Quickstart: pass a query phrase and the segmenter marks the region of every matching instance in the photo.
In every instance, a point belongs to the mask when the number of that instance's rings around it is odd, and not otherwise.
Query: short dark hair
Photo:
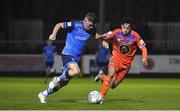
[[[96,20],[96,15],[92,12],[88,12],[90,13],[87,13],[85,17],[90,21],[93,23],[94,23],[98,22]]]
[[[129,17],[124,17],[121,21],[121,25],[126,24],[124,23],[130,24],[131,29],[132,28],[135,28],[135,25],[133,19]]]

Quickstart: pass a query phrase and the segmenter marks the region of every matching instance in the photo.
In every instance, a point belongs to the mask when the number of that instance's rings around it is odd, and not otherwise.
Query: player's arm
[[[50,40],[55,40],[56,38],[57,32],[62,28],[64,28],[64,23],[57,23],[54,28],[52,33],[49,37]]]
[[[142,60],[143,64],[147,66],[148,64],[148,54],[147,50],[146,45],[142,38],[138,35],[137,44],[140,49],[141,49],[142,53]]]
[[[101,39],[106,37],[102,35],[104,34],[100,34],[96,33],[95,39]]]
[[[75,26],[75,22],[73,21],[69,21],[71,22],[65,22],[57,23],[54,28],[52,33],[49,37],[50,40],[55,40],[56,38],[57,33],[60,29],[69,28],[73,28]]]
[[[106,40],[111,38],[112,36],[112,32],[110,30],[108,33],[100,34],[96,33],[95,39],[102,39]]]
[[[148,64],[148,59],[147,48],[145,47],[141,47],[143,48],[140,48],[142,52],[142,61],[145,66],[149,65]]]
[[[118,28],[112,31],[106,32],[108,33],[100,34],[96,34],[96,38],[95,36],[96,39],[101,39],[106,40],[111,39],[116,36],[114,35],[118,32],[121,32],[121,30],[122,29]]]
[[[110,31],[101,35],[100,34],[96,34],[96,38],[95,36],[96,39],[101,39],[102,41],[103,48],[104,47],[106,47],[104,48],[109,49],[109,42],[108,44],[107,40],[112,39],[115,35],[115,33],[120,31],[120,29],[115,29],[114,31]]]

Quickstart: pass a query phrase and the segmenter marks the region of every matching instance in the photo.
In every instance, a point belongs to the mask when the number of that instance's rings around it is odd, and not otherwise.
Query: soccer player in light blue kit
[[[102,41],[100,40],[98,45],[98,49],[96,53],[96,63],[99,68],[98,73],[97,75],[101,74],[101,73],[105,74],[103,73],[107,72],[110,55],[110,51],[108,42],[104,41]],[[94,81],[97,81],[98,77],[97,79],[98,76],[96,76],[94,79]]]
[[[56,39],[57,31],[58,33],[59,29],[63,29],[70,28],[71,30],[72,31],[68,33],[66,39],[66,44],[62,52],[62,57],[63,65],[62,69],[63,71],[62,75],[53,78],[51,82],[49,84],[49,88],[39,93],[38,96],[40,100],[41,103],[46,103],[46,97],[50,94],[54,93],[55,92],[61,88],[68,84],[72,77],[79,74],[80,73],[80,69],[78,65],[78,64],[80,61],[81,54],[82,54],[85,47],[87,41],[91,36],[95,36],[96,32],[95,25],[94,25],[96,21],[96,16],[94,13],[90,12],[88,13],[87,13],[83,21],[74,21],[58,23],[54,28],[52,33],[49,38],[50,40],[54,40]]]
[[[48,79],[48,77],[50,74],[55,72],[54,68],[53,70],[54,60],[54,56],[56,53],[56,49],[57,49],[55,45],[53,43],[52,45],[52,40],[47,39],[49,40],[46,41],[46,45],[44,45],[43,50],[43,54],[46,67],[46,74],[44,79],[44,83],[47,83]]]

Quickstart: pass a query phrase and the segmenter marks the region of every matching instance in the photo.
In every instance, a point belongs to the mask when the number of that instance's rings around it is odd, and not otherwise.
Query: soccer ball
[[[91,91],[88,95],[88,101],[89,103],[98,104],[101,102],[101,97],[99,92],[97,91]]]

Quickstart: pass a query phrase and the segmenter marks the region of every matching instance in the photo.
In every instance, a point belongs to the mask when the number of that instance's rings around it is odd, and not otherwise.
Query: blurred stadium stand
[[[180,40],[179,38],[180,8],[178,5],[180,2],[179,0],[173,0],[169,1],[161,0],[153,0],[149,1],[145,0],[127,0],[123,1],[115,0],[78,0],[74,1],[68,0],[55,0],[51,1],[47,0],[27,0],[29,1],[20,0],[16,1],[12,0],[3,0],[0,5],[1,19],[0,37],[1,49],[0,53],[3,54],[30,53],[41,53],[41,47],[44,42],[48,37],[56,23],[62,21],[68,21],[74,19],[82,19],[85,13],[92,11],[96,13],[99,19],[100,27],[99,29],[101,33],[106,31],[107,27],[111,30],[117,27],[119,27],[121,18],[128,16],[132,17],[136,23],[136,28],[148,45],[149,53],[156,54],[178,54],[180,46],[179,45]],[[59,36],[57,43],[60,47],[60,49],[63,47],[65,39],[64,37],[67,32],[60,31]],[[86,53],[91,54],[96,50],[96,47],[92,47],[93,40],[90,40],[89,44],[87,47]],[[102,30],[103,28],[102,23],[110,24],[105,26],[103,32]],[[89,46],[92,48],[89,51]],[[84,4],[79,6],[78,4]],[[58,43],[62,43],[61,45]]]
[[[0,34],[1,39],[0,44],[0,53],[3,54],[41,54],[42,52],[42,47],[46,40],[44,40],[43,33],[43,25],[42,21],[36,20],[17,20],[12,22],[9,29],[10,40],[4,40],[5,38],[5,34],[3,33]],[[141,30],[145,27],[142,25],[138,25],[137,29],[142,36],[142,37],[146,42],[148,48],[148,52],[151,54],[180,54],[179,49],[180,51],[180,37],[179,39],[180,33],[180,23],[166,23],[148,22],[146,28],[148,29],[144,29],[147,31]],[[89,41],[86,48],[85,54],[94,54],[96,51],[97,45],[93,45],[98,43],[93,38],[89,40]],[[58,33],[59,37],[55,43],[58,47],[61,50],[57,50],[60,52],[64,46],[65,42],[65,33],[61,34],[62,33]],[[108,29],[114,29],[111,27],[116,27],[116,26],[112,24],[108,24]],[[105,26],[105,29],[107,29],[107,26]],[[149,39],[147,38],[151,38],[151,40]]]
[[[0,21],[1,26],[0,29],[0,55],[8,54],[12,55],[17,54],[42,54],[42,47],[48,37],[52,31],[54,25],[58,22],[67,21],[77,19],[82,19],[87,12],[91,11],[96,13],[98,17],[98,31],[102,33],[115,28],[119,27],[122,17],[129,16],[133,18],[136,24],[136,29],[140,34],[145,41],[148,49],[148,53],[154,55],[180,55],[180,18],[180,6],[179,8],[180,0],[173,0],[169,1],[163,0],[124,0],[126,1],[118,0],[74,0],[76,1],[68,0],[51,0],[53,1],[45,0],[2,0],[0,6],[0,10],[1,14]],[[65,36],[68,31],[59,31],[57,41],[54,41],[58,48],[58,53],[60,53],[65,43]],[[95,54],[96,50],[97,43],[94,39],[90,39],[85,50],[85,54]],[[140,53],[139,49],[137,53]]]

